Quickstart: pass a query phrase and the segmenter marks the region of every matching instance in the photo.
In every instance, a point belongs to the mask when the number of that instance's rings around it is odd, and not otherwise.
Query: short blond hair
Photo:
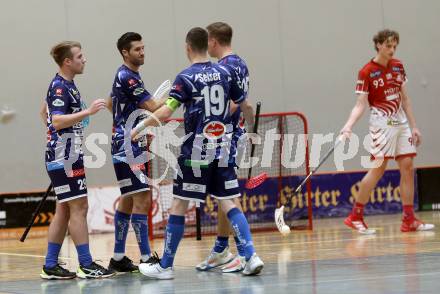
[[[79,42],[73,41],[64,41],[59,43],[52,47],[50,54],[53,58],[56,63],[61,67],[65,59],[67,58],[71,59],[73,56],[71,49],[75,47],[80,48],[81,50],[81,45]]]
[[[226,23],[222,22],[216,22],[207,26],[207,30],[209,34],[209,37],[211,37],[217,40],[219,44],[223,46],[227,46],[231,45],[231,43],[233,32],[232,27]]]

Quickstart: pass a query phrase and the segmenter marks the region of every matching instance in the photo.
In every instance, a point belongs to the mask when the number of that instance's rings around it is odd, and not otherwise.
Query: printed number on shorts
[[[221,115],[223,114],[226,107],[225,108],[224,90],[222,86],[220,85],[213,85],[212,87],[206,86],[205,86],[201,92],[201,93],[204,97],[205,107],[205,113],[206,117],[208,117],[212,114],[213,115]]]
[[[86,189],[86,179],[78,179],[78,181],[77,182],[79,186],[79,190],[83,190]]]
[[[146,179],[144,174],[141,173],[139,178],[140,182],[144,184],[145,182],[146,184]]]

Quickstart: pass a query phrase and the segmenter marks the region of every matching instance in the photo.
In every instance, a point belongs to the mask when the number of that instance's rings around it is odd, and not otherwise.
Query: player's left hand
[[[420,130],[417,128],[413,128],[412,131],[412,135],[413,145],[414,143],[417,148],[421,143],[422,141],[421,138],[422,136]]]
[[[154,135],[154,127],[149,126],[140,131],[140,132],[135,129],[137,128],[133,128],[130,132],[130,136],[132,141],[137,142],[144,138],[145,136],[150,135]]]
[[[136,129],[132,129],[130,133],[130,136],[132,141],[136,142],[142,138],[142,134],[141,136],[140,133],[137,132]]]

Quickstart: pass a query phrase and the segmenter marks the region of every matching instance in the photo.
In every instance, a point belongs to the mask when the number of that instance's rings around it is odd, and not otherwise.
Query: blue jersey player
[[[133,163],[130,158],[138,157],[146,150],[145,141],[137,142],[128,142],[128,148],[124,143],[126,124],[130,122],[130,118],[138,109],[147,110],[153,112],[164,103],[165,99],[160,100],[154,99],[146,89],[139,73],[140,66],[144,64],[144,45],[140,34],[133,32],[127,32],[120,37],[117,42],[117,47],[123,58],[124,64],[119,67],[114,79],[111,96],[108,101],[108,107],[112,109],[113,119],[112,150],[113,163],[121,194],[114,219],[115,231],[115,238],[114,255],[109,264],[110,269],[120,272],[135,272],[139,270],[125,254],[125,247],[130,221],[136,236],[141,255],[141,262],[147,262],[151,254],[148,238],[148,215],[151,205],[151,193],[147,181],[147,171],[144,163]]]
[[[57,197],[56,212],[53,220],[50,225],[48,233],[48,248],[44,266],[40,276],[44,279],[69,279],[77,277],[84,278],[99,278],[112,276],[114,272],[106,269],[93,261],[89,249],[87,218],[88,205],[86,180],[84,170],[82,145],[83,135],[83,119],[98,112],[105,107],[105,99],[96,99],[87,110],[82,107],[80,94],[73,80],[76,74],[82,74],[86,60],[81,50],[81,46],[78,42],[66,41],[55,45],[51,51],[51,55],[59,66],[59,71],[51,82],[47,94],[45,103],[47,107],[45,111],[47,118],[47,145],[45,157],[47,171]],[[79,262],[79,267],[76,274],[60,266],[58,262],[58,256],[68,227],[72,238],[77,250]]]
[[[229,105],[231,100],[240,105],[247,122],[252,124],[254,119],[252,107],[235,81],[235,74],[227,67],[210,62],[207,55],[208,43],[208,32],[202,28],[192,28],[186,36],[186,47],[187,55],[192,65],[180,73],[176,78],[166,104],[153,114],[161,121],[170,117],[180,105],[184,105],[184,114],[185,132],[189,137],[182,146],[181,153],[178,159],[178,172],[174,181],[173,193],[174,197],[166,230],[163,255],[162,259],[156,258],[151,264],[140,264],[139,269],[142,274],[156,279],[170,279],[174,278],[173,262],[178,245],[183,236],[185,215],[189,200],[204,201],[205,197],[209,194],[218,199],[236,234],[244,248],[246,264],[242,274],[247,275],[254,275],[259,273],[264,265],[260,258],[256,255],[248,222],[242,212],[237,208],[232,199],[240,196],[238,181],[234,167],[229,161],[232,154],[228,151],[223,153],[223,148],[229,144],[233,131]],[[157,125],[157,121],[152,116],[139,124],[132,132],[133,139],[145,127]]]
[[[218,59],[218,63],[226,67],[231,71],[235,72],[237,78],[234,80],[243,93],[244,97],[247,98],[249,86],[249,72],[245,61],[232,52],[231,42],[233,33],[232,27],[223,22],[216,22],[207,26],[208,36],[208,52],[210,56]],[[235,235],[234,238],[236,242],[238,255],[234,258],[229,249],[228,242],[230,231],[230,225],[225,214],[219,208],[218,215],[217,237],[213,248],[209,255],[203,262],[196,266],[197,270],[205,271],[222,266],[222,272],[226,273],[243,271],[245,264],[245,255],[243,246]],[[233,126],[233,132],[231,146],[232,159],[236,165],[237,152],[240,147],[236,145],[245,143],[242,136],[245,132],[244,125],[242,119],[240,107],[235,103],[231,101],[231,122]],[[242,210],[239,198],[234,198],[235,205]]]

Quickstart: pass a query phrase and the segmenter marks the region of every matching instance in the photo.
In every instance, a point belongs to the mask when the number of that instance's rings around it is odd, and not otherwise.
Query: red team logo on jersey
[[[172,86],[172,90],[174,90],[180,92],[182,89],[182,85],[178,84],[176,84]]]
[[[224,124],[220,122],[216,121],[215,122],[211,122],[206,125],[203,130],[203,135],[204,133],[205,138],[212,139],[217,139],[222,137],[226,130],[226,128]]]
[[[132,79],[131,78],[128,82],[129,86],[133,86],[137,84],[136,80]]]
[[[55,96],[62,96],[63,94],[63,90],[61,88],[57,88],[55,92]]]

